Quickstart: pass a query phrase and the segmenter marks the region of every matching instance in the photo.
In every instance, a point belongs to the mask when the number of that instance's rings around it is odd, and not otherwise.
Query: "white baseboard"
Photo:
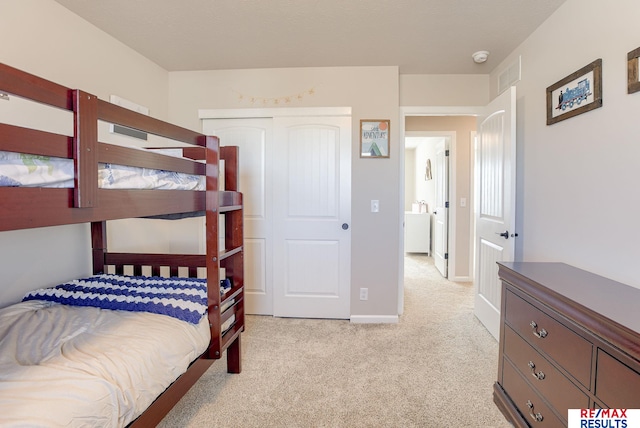
[[[350,319],[351,323],[361,323],[366,324],[374,323],[381,324],[391,324],[398,323],[399,319],[397,315],[351,315]]]

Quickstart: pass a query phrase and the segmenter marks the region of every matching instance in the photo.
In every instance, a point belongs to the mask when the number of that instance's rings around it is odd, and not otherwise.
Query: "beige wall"
[[[170,72],[170,117],[172,121],[190,127],[200,127],[198,109],[278,107],[352,107],[352,233],[351,314],[367,316],[392,316],[397,314],[397,297],[399,270],[400,184],[400,153],[398,117],[398,67],[339,67],[335,68],[306,68],[193,72]],[[390,159],[360,159],[359,154],[359,119],[391,119]],[[380,200],[380,213],[370,213],[370,202],[373,198]],[[369,300],[359,301],[358,290],[362,287],[369,288]]]
[[[26,0],[14,1],[2,0],[0,4],[0,13],[3,21],[0,27],[0,61],[7,64],[71,88],[78,88],[107,100],[111,94],[115,94],[150,108],[152,116],[166,120],[168,77],[166,71],[87,22],[52,0]]]
[[[17,1],[1,0],[0,5],[1,22],[0,29],[0,62],[12,66],[72,88],[78,88],[108,100],[111,93],[150,107],[152,115],[166,120],[167,110],[168,78],[167,72],[70,12],[52,0],[23,0]],[[89,229],[86,224],[20,231],[0,232],[0,259],[2,263],[2,274],[0,278],[0,307],[20,299],[26,291],[42,286],[51,285],[90,273]]]
[[[489,74],[475,74],[473,75],[400,75],[400,105],[404,107],[413,106],[484,106],[490,101],[489,94]]]
[[[476,118],[472,116],[407,116],[405,122],[405,131],[455,132],[455,146],[450,148],[455,159],[455,176],[449,185],[455,186],[451,195],[455,195],[455,200],[450,200],[450,267],[454,270],[450,273],[450,277],[468,279],[473,276],[471,258],[472,250],[471,227],[473,200],[473,190],[471,186],[471,132],[476,131]],[[466,198],[466,206],[462,207],[459,202],[461,198]]]
[[[497,76],[520,55],[522,59],[522,81],[517,84],[517,152],[518,160],[517,225],[519,233],[517,252],[519,258],[534,261],[562,261],[639,288],[638,264],[640,235],[640,197],[638,193],[640,149],[640,93],[627,95],[627,53],[640,46],[637,18],[640,14],[640,3],[636,0],[618,0],[612,3],[595,0],[568,0],[491,74],[491,94],[495,96]],[[550,126],[546,125],[546,88],[598,58],[603,59],[603,107]],[[558,29],[566,28],[569,22],[586,23],[585,31],[564,31],[558,37]]]

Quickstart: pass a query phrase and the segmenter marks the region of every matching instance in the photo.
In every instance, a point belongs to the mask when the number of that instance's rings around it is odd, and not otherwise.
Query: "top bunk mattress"
[[[33,155],[4,151],[0,151],[0,187],[41,187],[74,188],[74,165],[72,159]],[[98,187],[105,189],[158,189],[181,190],[206,190],[205,177],[201,176],[168,171],[100,163],[98,170]]]

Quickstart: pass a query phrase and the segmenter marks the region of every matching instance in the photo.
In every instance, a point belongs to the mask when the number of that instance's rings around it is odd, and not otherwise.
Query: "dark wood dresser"
[[[501,322],[498,379],[494,386],[494,401],[508,420],[518,427],[567,427],[567,409],[578,408],[640,408],[640,290],[562,263],[541,263],[512,262],[499,264],[499,274],[502,284]]]

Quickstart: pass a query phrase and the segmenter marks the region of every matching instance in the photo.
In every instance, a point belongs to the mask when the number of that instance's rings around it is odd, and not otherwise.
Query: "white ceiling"
[[[487,74],[496,66],[566,0],[146,0],[55,0],[62,5],[169,71],[299,67],[348,66],[399,66],[401,74]],[[470,56],[478,50],[490,51],[489,61],[481,65],[475,64]]]

